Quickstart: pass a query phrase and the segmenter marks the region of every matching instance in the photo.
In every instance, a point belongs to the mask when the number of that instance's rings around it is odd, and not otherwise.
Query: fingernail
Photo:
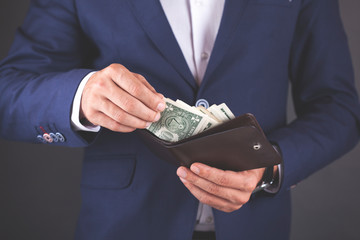
[[[180,177],[180,180],[184,183],[186,183],[188,181]]]
[[[163,111],[165,108],[165,104],[161,102],[162,103],[159,103],[157,107],[157,111]]]
[[[154,122],[158,121],[159,120],[161,116],[160,113],[156,113],[158,114],[155,116]]]
[[[147,122],[146,124],[146,128],[148,128],[151,124],[151,122]]]
[[[192,172],[196,173],[194,174],[199,174],[200,173],[200,169],[197,167],[193,165],[190,167],[190,168]]]
[[[177,175],[181,178],[186,178],[187,174],[185,170],[181,168],[179,170],[178,168]]]

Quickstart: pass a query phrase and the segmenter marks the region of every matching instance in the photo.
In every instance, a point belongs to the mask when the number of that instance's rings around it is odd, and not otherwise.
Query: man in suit
[[[1,136],[12,140],[33,141],[73,147],[86,147],[82,179],[82,206],[75,239],[189,239],[193,238],[224,239],[288,239],[290,228],[290,187],[337,158],[355,145],[359,137],[360,107],[355,89],[349,52],[340,19],[337,0],[239,0],[216,1],[124,0],[114,1],[34,0],[23,25],[18,32],[9,55],[0,65],[0,96]],[[134,130],[145,127],[158,120],[165,107],[163,96],[182,100],[191,105],[201,102],[207,104],[225,102],[237,116],[250,111],[255,115],[270,141],[280,149],[285,164],[273,168],[274,181],[258,193],[252,193],[264,179],[265,169],[256,169],[244,172],[225,171],[196,163],[189,168],[172,166],[156,157],[143,143]],[[290,124],[286,124],[286,103],[290,78],[298,118]]]

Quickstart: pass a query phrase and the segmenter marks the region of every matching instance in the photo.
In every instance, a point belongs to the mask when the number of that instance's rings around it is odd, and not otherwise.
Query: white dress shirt
[[[225,0],[159,0],[175,37],[186,61],[198,85],[200,84],[204,76],[219,28],[224,8]],[[85,126],[80,123],[79,116],[80,102],[83,89],[85,85],[94,72],[86,76],[80,84],[76,93],[73,103],[72,114],[71,118],[73,127],[76,130],[99,132],[100,126]],[[213,212],[211,207],[205,204],[199,203],[195,230],[200,231],[215,231]],[[270,188],[269,193],[274,191]],[[277,187],[274,192],[278,190]]]
[[[160,0],[160,2],[176,39],[187,63],[198,85],[200,84],[204,76],[219,28],[224,8],[225,0]],[[197,215],[197,223],[194,230],[201,231],[213,231],[215,230],[213,213],[211,207],[200,202]]]
[[[175,37],[181,49],[185,59],[199,86],[204,76],[217,34],[219,28],[224,6],[225,0],[159,0],[162,6]]]

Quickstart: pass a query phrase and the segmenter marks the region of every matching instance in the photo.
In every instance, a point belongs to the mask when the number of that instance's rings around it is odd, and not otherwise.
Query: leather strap
[[[271,185],[274,181],[273,170],[274,166],[268,166],[270,167],[266,167],[262,178],[258,185],[253,192],[254,193],[258,192]]]

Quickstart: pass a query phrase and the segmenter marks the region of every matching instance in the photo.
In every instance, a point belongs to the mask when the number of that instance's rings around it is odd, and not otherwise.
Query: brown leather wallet
[[[257,168],[267,167],[281,163],[282,159],[279,153],[274,149],[272,145],[267,139],[256,119],[252,114],[248,113],[198,134],[174,143],[165,141],[157,137],[145,129],[137,130],[138,133],[150,149],[163,160],[179,165],[190,167],[192,163],[197,162],[203,163],[210,166],[224,170],[241,171]]]

